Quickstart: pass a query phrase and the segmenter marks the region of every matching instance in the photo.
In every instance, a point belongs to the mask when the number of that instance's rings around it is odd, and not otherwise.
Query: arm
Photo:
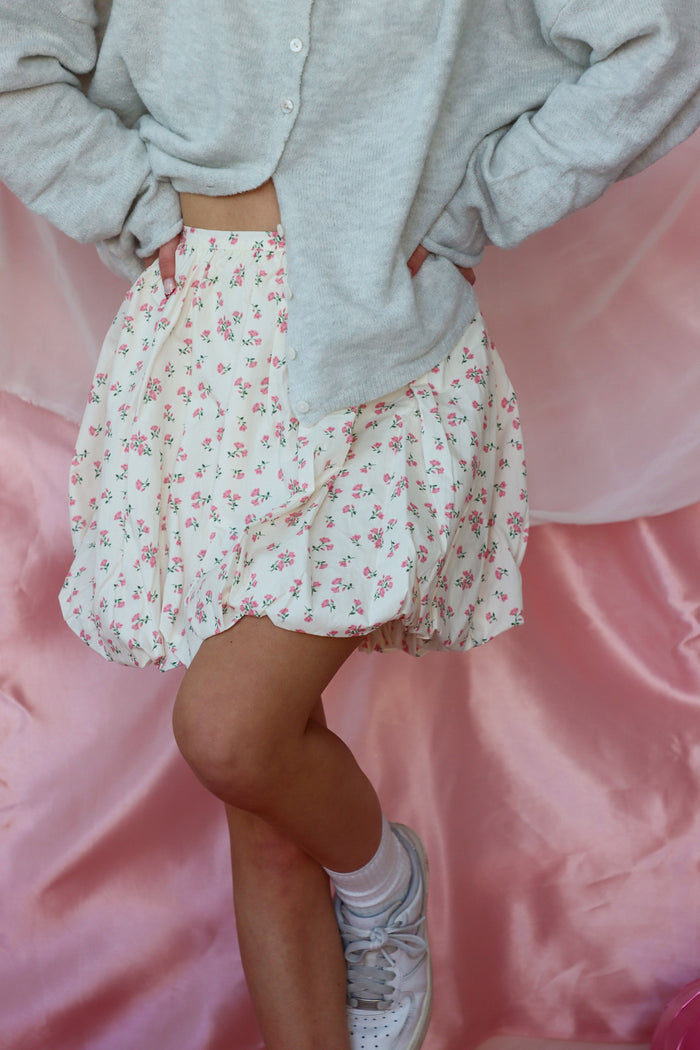
[[[179,198],[168,182],[157,181],[151,170],[147,150],[137,130],[125,127],[111,110],[99,108],[84,96],[78,78],[92,71],[96,58],[96,14],[92,0],[0,0],[0,178],[23,202],[71,236],[83,242],[103,240],[112,265],[133,277],[142,268],[136,257],[145,258],[177,233],[181,225]]]
[[[551,0],[534,0],[551,45],[575,60],[585,63],[579,80],[558,85],[538,111],[524,113],[511,125],[489,135],[471,156],[464,182],[423,243],[432,251],[438,251],[464,266],[478,263],[485,241],[508,248],[599,197],[614,180],[643,169],[689,135],[700,122],[700,7],[695,0],[571,0],[563,5]]]

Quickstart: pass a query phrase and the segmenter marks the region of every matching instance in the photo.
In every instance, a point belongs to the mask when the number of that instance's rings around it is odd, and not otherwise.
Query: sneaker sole
[[[427,932],[427,902],[429,878],[429,867],[427,854],[421,839],[413,829],[405,825],[396,823],[391,826],[398,829],[411,843],[418,853],[420,858],[424,881],[424,890],[426,902],[426,920],[425,937],[427,949],[427,979],[426,992],[414,1035],[406,1050],[419,1050],[425,1039],[431,1018],[432,1004],[432,971],[430,947]]]

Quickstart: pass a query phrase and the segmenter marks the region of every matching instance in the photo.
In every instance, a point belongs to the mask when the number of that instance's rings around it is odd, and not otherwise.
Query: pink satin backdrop
[[[413,823],[425,836],[432,863],[431,924],[435,956],[436,1005],[426,1050],[573,1050],[622,1042],[645,1044],[667,997],[700,973],[698,870],[700,862],[700,628],[699,472],[700,302],[697,295],[698,135],[660,164],[512,254],[494,253],[479,273],[480,296],[521,398],[536,508],[546,517],[590,524],[546,524],[534,529],[524,569],[527,624],[466,655],[353,657],[327,694],[329,717],[377,784],[389,815]],[[175,750],[168,721],[179,675],[118,668],[95,657],[62,625],[55,596],[71,555],[65,489],[75,423],[100,337],[124,286],[98,268],[92,249],[75,246],[32,217],[0,187],[0,384],[15,394],[0,394],[0,788],[3,848],[0,854],[0,1047],[9,1050],[141,1050],[256,1050],[261,1044],[244,990],[231,911],[226,835],[221,809],[194,780]],[[608,524],[590,522],[631,517],[644,511],[670,514]]]
[[[354,656],[327,694],[330,723],[346,738],[377,785],[389,814],[415,824],[426,838],[432,862],[431,920],[436,972],[435,1020],[425,1050],[472,1050],[496,1032],[520,1033],[541,1050],[543,1037],[592,1042],[644,1041],[669,994],[700,972],[698,905],[700,747],[698,613],[700,504],[662,517],[586,528],[551,524],[535,529],[525,566],[528,623],[467,656],[438,654],[416,661],[402,655]],[[3,757],[2,948],[0,955],[0,1045],[15,1050],[112,1050],[156,1045],[173,1050],[252,1050],[260,1045],[242,981],[230,908],[226,834],[221,809],[193,779],[172,744],[168,716],[180,673],[141,672],[103,663],[62,626],[55,596],[70,555],[63,489],[75,426],[3,394],[0,466],[3,543],[0,626]]]

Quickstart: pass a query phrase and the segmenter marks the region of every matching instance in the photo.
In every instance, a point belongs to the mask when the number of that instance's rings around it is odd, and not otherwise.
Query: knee
[[[241,708],[249,710],[251,705],[237,705],[235,696],[202,698],[183,688],[178,694],[173,711],[173,729],[176,742],[185,760],[205,787],[228,804],[253,812],[263,807],[275,780],[281,776],[282,752],[262,726],[257,725],[255,719],[238,714]]]

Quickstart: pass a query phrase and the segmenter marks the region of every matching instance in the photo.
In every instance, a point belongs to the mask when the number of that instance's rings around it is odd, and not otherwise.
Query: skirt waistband
[[[279,224],[276,230],[244,231],[214,230],[196,227],[185,226],[182,231],[182,244],[200,251],[229,250],[233,249],[245,252],[259,252],[262,248],[265,252],[276,251],[283,251],[285,247],[285,236],[283,227]]]

